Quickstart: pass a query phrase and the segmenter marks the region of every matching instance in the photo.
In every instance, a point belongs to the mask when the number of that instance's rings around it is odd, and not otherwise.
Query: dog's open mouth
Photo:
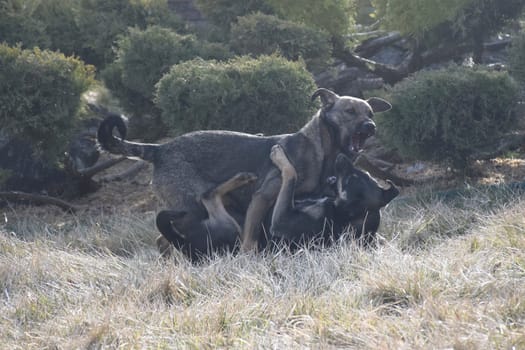
[[[365,142],[369,137],[373,135],[373,133],[356,132],[352,135],[350,148],[352,152],[358,153],[362,150]]]
[[[360,125],[358,129],[351,135],[350,149],[352,152],[357,153],[361,151],[367,139],[375,134],[376,126],[371,120]]]

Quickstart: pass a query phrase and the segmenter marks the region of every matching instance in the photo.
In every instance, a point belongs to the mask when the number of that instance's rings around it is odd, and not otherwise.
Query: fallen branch
[[[14,191],[8,191],[6,192],[0,192],[0,197],[6,200],[25,201],[36,203],[44,204],[48,204],[57,206],[68,212],[74,213],[81,208],[62,200],[57,198],[44,195],[31,194],[29,193]]]
[[[413,185],[417,182],[409,179],[402,178],[388,171],[383,170],[378,167],[371,162],[364,154],[360,154],[355,161],[356,165],[364,170],[368,171],[372,176],[377,177],[384,180],[390,180],[395,184],[399,186],[408,186]]]
[[[403,38],[399,32],[392,32],[385,35],[379,37],[373,38],[366,40],[358,46],[355,50],[357,54],[363,57],[369,57],[373,55],[382,48],[386,46],[390,45],[402,39]]]
[[[75,171],[77,175],[78,175],[85,178],[91,178],[98,173],[111,167],[127,159],[127,157],[121,156],[123,157],[109,159],[101,163],[98,163],[91,167],[84,169]]]
[[[121,181],[127,178],[133,177],[134,176],[147,166],[147,162],[142,161],[138,161],[126,170],[120,173],[112,175],[108,175],[103,177],[99,179],[99,182]]]

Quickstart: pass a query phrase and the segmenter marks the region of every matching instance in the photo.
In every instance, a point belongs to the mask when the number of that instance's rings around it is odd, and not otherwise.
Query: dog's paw
[[[250,183],[256,181],[258,178],[256,174],[248,172],[241,172],[237,174],[236,174],[234,178],[235,182],[239,184],[240,185],[242,185]]]
[[[285,153],[283,148],[279,145],[277,144],[272,147],[270,154],[270,157],[272,161],[275,165],[281,169],[285,167],[289,167],[290,163]]]

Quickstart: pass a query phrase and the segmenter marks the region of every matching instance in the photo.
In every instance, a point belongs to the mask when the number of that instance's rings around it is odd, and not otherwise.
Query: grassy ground
[[[363,250],[348,242],[322,251],[301,251],[293,255],[284,252],[272,255],[217,257],[199,266],[193,266],[179,256],[168,262],[159,259],[154,246],[155,232],[152,213],[94,214],[73,217],[47,209],[4,208],[0,232],[0,347],[7,349],[172,349],[259,348],[452,349],[525,349],[525,198],[512,194],[501,197],[478,193],[451,204],[429,199],[419,202],[397,201],[387,208],[380,232],[385,240],[376,250]]]

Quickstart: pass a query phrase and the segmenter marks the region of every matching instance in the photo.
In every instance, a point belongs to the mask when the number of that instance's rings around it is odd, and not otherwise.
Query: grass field
[[[284,349],[297,348],[414,349],[525,349],[525,200],[517,195],[496,196],[478,193],[450,204],[429,198],[424,201],[395,201],[385,210],[380,231],[385,241],[375,250],[362,250],[349,241],[325,250],[301,251],[293,255],[287,253],[216,257],[197,267],[178,256],[167,262],[159,258],[155,246],[154,213],[95,214],[71,216],[49,208],[4,208],[0,231],[0,349],[171,349],[260,348]]]

